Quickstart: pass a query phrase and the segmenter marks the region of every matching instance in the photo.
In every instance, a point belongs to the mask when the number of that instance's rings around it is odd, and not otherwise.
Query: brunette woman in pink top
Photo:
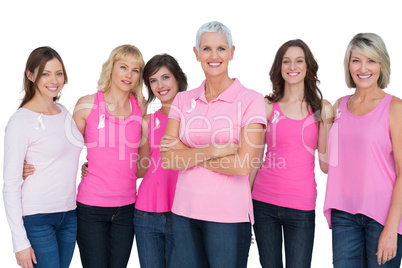
[[[162,168],[159,147],[161,139],[165,131],[168,119],[169,110],[176,94],[187,89],[187,78],[178,63],[172,56],[165,54],[155,56],[148,61],[144,68],[143,79],[148,91],[148,104],[157,98],[161,102],[162,107],[154,113],[146,115],[144,117],[142,129],[142,144],[139,149],[140,154],[146,156],[143,160],[138,163],[137,177],[144,177],[139,188],[134,216],[135,233],[138,253],[141,267],[145,268],[149,267],[154,268],[160,267],[175,268],[178,266],[175,251],[175,242],[172,229],[172,215],[171,210],[176,187],[178,172],[177,170],[166,170]]]
[[[317,192],[314,172],[315,164],[315,152],[317,148],[322,172],[327,173],[326,148],[328,131],[331,127],[332,107],[328,101],[322,99],[322,95],[317,85],[319,81],[317,77],[318,65],[309,48],[301,39],[287,41],[279,48],[271,68],[270,77],[273,87],[273,94],[266,98],[266,104],[268,124],[266,134],[266,141],[267,147],[265,160],[259,171],[255,170],[250,176],[255,219],[254,229],[262,267],[282,267],[282,239],[285,243],[285,251],[286,267],[310,267],[313,247],[315,226],[315,209]]]
[[[264,100],[262,95],[243,86],[238,79],[230,79],[228,72],[228,64],[233,58],[235,48],[232,44],[231,31],[220,22],[210,22],[201,26],[197,33],[196,45],[193,49],[197,60],[201,63],[206,79],[197,89],[178,93],[173,102],[164,136],[161,141],[162,168],[180,170],[172,208],[173,229],[176,251],[179,263],[177,267],[246,267],[251,238],[251,225],[253,221],[251,194],[248,179],[248,175],[252,169],[252,163],[258,157],[263,146],[263,131],[266,124]]]
[[[143,99],[142,92],[142,75],[144,64],[142,53],[133,45],[122,45],[112,51],[108,60],[103,64],[98,86],[99,91],[95,94],[85,96],[79,99],[74,111],[74,118],[80,131],[84,134],[88,153],[87,157],[88,163],[87,175],[82,179],[78,188],[77,201],[78,231],[77,240],[83,267],[126,267],[130,256],[134,234],[133,218],[136,199],[136,165],[141,137],[142,110],[139,102]]]
[[[402,252],[402,225],[401,220],[402,206],[402,101],[398,98],[387,94],[383,90],[389,84],[390,76],[390,59],[385,44],[379,35],[371,33],[366,33],[354,35],[347,48],[344,60],[346,83],[349,88],[355,88],[353,95],[346,96],[338,100],[334,106],[336,112],[335,121],[329,136],[329,163],[328,178],[324,209],[329,226],[332,230],[333,260],[334,267],[396,267],[400,267]]]

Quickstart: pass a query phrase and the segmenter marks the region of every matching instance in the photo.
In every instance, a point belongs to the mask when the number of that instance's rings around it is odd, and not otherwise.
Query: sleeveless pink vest
[[[78,188],[77,201],[86,205],[106,207],[114,207],[128,205],[136,202],[136,178],[135,174],[137,169],[136,165],[141,134],[142,113],[136,98],[131,95],[130,100],[132,112],[128,118],[117,118],[109,114],[105,106],[104,95],[103,91],[98,91],[95,95],[95,101],[91,112],[86,121],[85,136],[85,140],[87,148],[88,172],[87,176],[82,179]]]

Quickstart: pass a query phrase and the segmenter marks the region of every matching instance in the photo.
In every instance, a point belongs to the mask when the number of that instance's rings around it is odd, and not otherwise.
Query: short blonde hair
[[[120,60],[127,59],[127,57],[133,57],[133,63],[140,64],[140,78],[136,86],[132,89],[132,94],[134,94],[137,99],[142,100],[143,96],[142,92],[143,82],[143,71],[145,64],[143,57],[141,53],[138,48],[132,45],[126,45],[122,45],[115,48],[111,53],[108,59],[102,66],[102,71],[100,77],[98,81],[98,89],[105,92],[109,90],[111,85],[111,79],[113,66],[115,62]]]
[[[355,88],[356,86],[350,73],[349,68],[350,61],[351,57],[351,53],[353,49],[357,49],[363,54],[373,60],[380,63],[381,66],[379,78],[377,82],[378,86],[382,89],[386,88],[389,84],[391,71],[390,66],[390,58],[388,53],[384,42],[380,36],[376,34],[372,33],[359,33],[353,37],[348,46],[345,54],[344,63],[345,77],[346,83],[349,88]]]

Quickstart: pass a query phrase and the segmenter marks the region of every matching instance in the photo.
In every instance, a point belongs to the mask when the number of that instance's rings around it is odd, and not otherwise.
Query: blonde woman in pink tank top
[[[80,131],[84,135],[88,153],[88,173],[82,179],[78,188],[77,201],[78,231],[76,235],[83,267],[126,267],[130,256],[134,235],[133,217],[136,198],[136,163],[141,136],[142,111],[146,110],[146,105],[141,105],[143,99],[142,90],[142,73],[145,64],[141,52],[133,45],[122,45],[114,49],[111,53],[108,60],[103,64],[98,86],[99,91],[95,94],[85,96],[79,99],[74,110],[74,118]]]
[[[329,134],[329,163],[328,178],[324,210],[329,226],[332,230],[333,258],[334,267],[396,267],[400,267],[402,252],[402,226],[401,222],[402,208],[402,103],[400,99],[387,94],[383,90],[389,84],[390,74],[390,59],[384,43],[379,35],[371,33],[365,33],[354,36],[350,42],[345,54],[344,64],[347,87],[356,89],[353,95],[346,96],[338,100],[334,107],[336,115],[334,124]]]
[[[326,149],[327,135],[332,123],[332,105],[327,101],[322,99],[322,95],[317,85],[318,81],[317,74],[318,66],[308,46],[300,39],[287,41],[279,49],[274,60],[270,73],[273,89],[273,94],[266,98],[267,118],[269,123],[267,128],[266,137],[267,147],[265,161],[259,170],[255,170],[249,177],[251,186],[253,190],[252,194],[255,219],[254,230],[262,267],[282,267],[282,239],[285,243],[285,251],[286,267],[310,267],[313,247],[315,226],[315,205],[317,193],[314,170],[315,164],[315,151],[318,149],[321,170],[326,174],[327,170]]]

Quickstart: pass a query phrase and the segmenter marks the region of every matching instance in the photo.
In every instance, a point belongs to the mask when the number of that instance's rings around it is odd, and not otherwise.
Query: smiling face
[[[130,92],[137,84],[140,78],[140,71],[141,67],[140,64],[134,62],[134,60],[130,56],[126,58],[119,60],[114,63],[111,76],[112,76],[111,83],[111,88],[119,89],[126,92]]]
[[[307,67],[304,51],[300,47],[294,46],[296,47],[289,47],[283,57],[281,67],[281,72],[282,76],[285,81],[285,84],[298,84],[303,83],[306,75]]]
[[[365,55],[361,53],[358,49],[354,49],[351,51],[351,55],[349,64],[349,68],[350,74],[353,80],[356,85],[356,88],[363,88],[378,87],[377,82],[379,78],[381,69],[381,64],[371,59]]]
[[[38,74],[38,67],[33,74],[27,70],[27,76],[29,80],[35,83],[37,76],[40,75],[40,77],[36,85],[37,89],[40,93],[40,95],[49,98],[55,98],[59,93],[63,87],[65,83],[65,79],[62,65],[58,59],[54,58],[47,62],[43,71],[41,74]]]
[[[167,67],[163,66],[156,72],[150,76],[149,81],[150,86],[153,93],[162,103],[172,103],[174,98],[178,91],[178,84],[174,76]]]
[[[225,34],[218,32],[208,32],[201,35],[199,52],[194,46],[194,52],[198,61],[200,61],[203,70],[206,76],[211,76],[228,75],[228,67],[229,61],[233,59],[233,56],[235,48],[233,45],[230,50]]]

